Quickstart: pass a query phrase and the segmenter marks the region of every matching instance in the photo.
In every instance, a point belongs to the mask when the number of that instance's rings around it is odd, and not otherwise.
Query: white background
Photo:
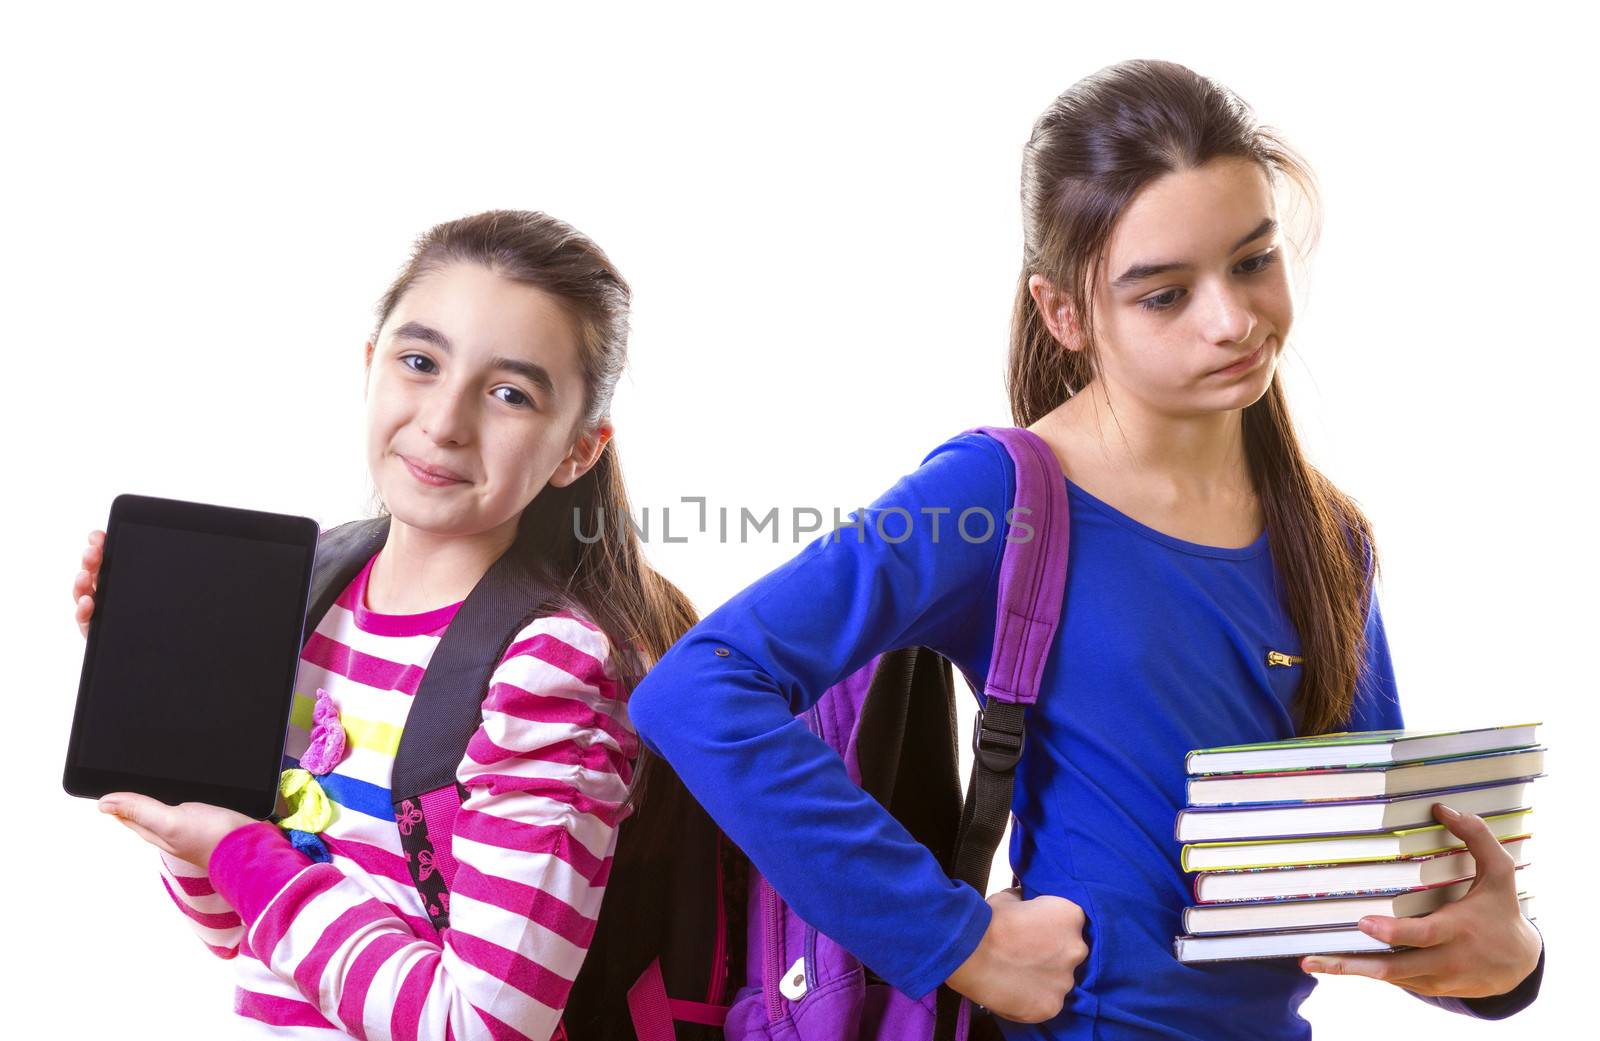
[[[1306,153],[1324,185],[1327,224],[1291,341],[1286,377],[1308,451],[1373,517],[1386,571],[1381,593],[1410,723],[1441,728],[1543,719],[1551,775],[1537,785],[1536,895],[1552,958],[1539,1003],[1500,1025],[1454,1019],[1372,980],[1332,980],[1303,1007],[1323,1039],[1451,1030],[1464,1037],[1570,1038],[1586,998],[1594,844],[1583,779],[1596,719],[1593,484],[1595,356],[1592,26],[1531,2],[1479,12],[1459,5],[1137,5],[1114,17],[1059,2],[1036,8],[862,10],[809,3],[782,11],[613,9],[587,16],[511,7],[59,5],[0,22],[3,147],[4,456],[8,684],[7,1022],[73,1037],[222,1037],[231,1035],[229,968],[198,946],[160,888],[151,850],[58,786],[82,650],[67,596],[80,547],[117,492],[134,491],[345,520],[367,505],[360,404],[361,350],[374,301],[430,224],[490,207],[544,208],[600,241],[636,288],[632,373],[616,399],[618,442],[637,505],[655,511],[691,494],[731,508],[855,507],[869,501],[954,431],[1007,418],[1001,378],[1019,243],[1019,150],[1037,113],[1077,78],[1129,56],[1176,59],[1231,86]],[[649,555],[706,610],[798,550],[797,542],[727,544],[699,535]]]

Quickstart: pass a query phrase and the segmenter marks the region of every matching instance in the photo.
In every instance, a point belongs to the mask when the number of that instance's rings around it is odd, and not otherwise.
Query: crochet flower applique
[[[319,687],[316,692],[316,700],[313,712],[313,723],[307,748],[300,758],[300,766],[311,774],[319,776],[329,773],[342,759],[346,750],[346,735],[339,718],[338,708],[326,690]]]
[[[333,810],[332,802],[316,779],[331,772],[343,758],[346,750],[346,737],[335,702],[325,689],[318,688],[313,713],[313,724],[307,748],[301,757],[299,768],[284,770],[280,778],[280,791],[289,813],[278,821],[279,826],[287,832],[293,846],[315,861],[326,862],[330,857],[325,845],[318,836],[332,822]]]
[[[319,835],[332,822],[333,812],[332,803],[314,776],[305,769],[291,769],[283,770],[280,777],[279,792],[289,812],[276,822],[287,833],[292,845],[315,861],[324,862],[329,859],[329,854]]]

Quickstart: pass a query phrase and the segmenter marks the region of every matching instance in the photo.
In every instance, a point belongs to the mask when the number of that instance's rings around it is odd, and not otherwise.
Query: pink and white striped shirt
[[[478,728],[456,773],[467,792],[449,841],[457,866],[444,935],[432,928],[408,872],[388,796],[392,765],[414,692],[458,604],[420,615],[381,615],[364,606],[370,561],[323,618],[303,651],[284,763],[295,766],[308,743],[315,692],[322,687],[338,707],[348,749],[336,768],[318,779],[333,804],[333,820],[320,836],[332,860],[315,864],[270,823],[253,824],[229,834],[213,852],[209,873],[162,854],[163,877],[168,891],[211,951],[239,966],[235,1006],[253,1036],[388,1039],[549,1039],[593,935],[637,744],[615,674],[607,668],[608,640],[591,623],[568,612],[534,620],[515,636],[493,676]]]

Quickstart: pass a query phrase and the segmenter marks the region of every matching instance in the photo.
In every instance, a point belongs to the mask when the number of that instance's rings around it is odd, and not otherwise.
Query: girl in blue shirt
[[[1393,955],[1181,965],[1171,953],[1189,891],[1172,825],[1184,802],[1184,752],[1199,747],[1403,725],[1381,616],[1372,589],[1377,566],[1367,519],[1301,455],[1276,369],[1294,317],[1275,192],[1287,183],[1315,198],[1310,170],[1227,89],[1174,64],[1141,61],[1112,66],[1072,87],[1039,118],[1026,149],[1022,183],[1025,231],[1008,375],[1013,416],[1052,447],[1067,481],[1071,515],[1066,605],[1017,772],[1011,860],[1021,886],[988,899],[943,875],[935,859],[847,777],[843,764],[793,716],[883,650],[921,644],[949,657],[969,678],[988,674],[1000,558],[1005,518],[1015,479],[1008,453],[981,434],[950,438],[857,518],[861,527],[831,532],[711,614],[664,656],[631,697],[632,720],[795,911],[905,993],[921,997],[942,981],[996,1013],[1010,1039],[1308,1038],[1311,1028],[1296,1012],[1320,970],[1378,976],[1458,1011],[1498,1018],[1531,1002],[1543,963],[1539,936],[1519,913],[1510,861],[1478,818],[1438,811],[1479,859],[1480,881],[1464,899],[1422,919],[1369,919],[1368,933],[1417,949]]]

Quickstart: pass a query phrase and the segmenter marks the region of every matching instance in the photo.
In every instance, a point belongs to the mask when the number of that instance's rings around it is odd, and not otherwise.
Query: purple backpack
[[[993,654],[973,741],[975,755],[971,783],[964,800],[957,771],[954,691],[950,663],[924,647],[888,651],[828,690],[804,716],[810,728],[841,755],[851,776],[937,856],[950,875],[986,893],[992,859],[1009,814],[1014,774],[1023,747],[1024,709],[1037,699],[1042,673],[1058,627],[1067,570],[1068,510],[1065,482],[1053,453],[1034,433],[1018,428],[978,428],[1003,445],[1016,465],[1015,516],[1034,530],[1008,532],[1000,571]],[[735,996],[724,1025],[726,1041],[965,1041],[972,1036],[998,1036],[992,1017],[943,985],[921,1000],[913,1000],[872,974],[850,953],[801,919],[752,867],[749,881],[747,983]],[[672,1024],[634,1009],[639,1041],[673,1041]]]

